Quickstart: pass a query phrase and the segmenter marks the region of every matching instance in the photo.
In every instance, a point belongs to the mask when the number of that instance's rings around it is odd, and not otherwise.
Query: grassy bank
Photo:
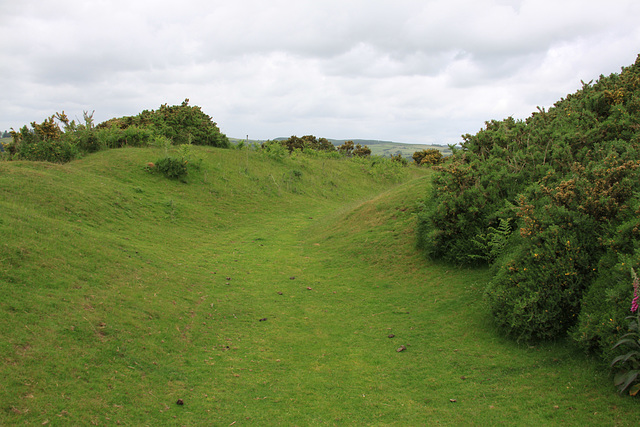
[[[336,159],[298,157],[276,160],[251,151],[196,148],[193,157],[202,158],[202,167],[185,184],[145,171],[145,164],[162,156],[161,150],[139,149],[109,150],[63,165],[27,162],[0,162],[0,347],[2,356],[0,424],[147,425],[241,425],[380,424],[635,425],[638,420],[638,402],[617,395],[606,376],[582,356],[559,344],[525,347],[502,338],[493,330],[480,295],[489,272],[429,264],[414,249],[414,210],[430,181],[424,171]]]

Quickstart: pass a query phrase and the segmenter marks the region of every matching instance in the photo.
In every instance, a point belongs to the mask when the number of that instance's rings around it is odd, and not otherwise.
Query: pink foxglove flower
[[[639,293],[639,289],[640,285],[639,282],[638,277],[632,269],[632,272],[634,276],[634,280],[633,284],[634,288],[634,297],[632,301],[631,310],[631,312],[637,312],[639,307],[638,303],[639,301],[640,294]]]

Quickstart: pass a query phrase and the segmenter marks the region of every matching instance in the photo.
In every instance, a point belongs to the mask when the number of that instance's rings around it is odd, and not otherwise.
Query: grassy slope
[[[502,339],[489,326],[478,288],[488,273],[427,264],[413,248],[413,212],[416,196],[424,194],[429,177],[386,179],[364,166],[344,161],[301,158],[277,162],[247,151],[198,149],[205,168],[186,185],[145,173],[142,166],[160,156],[158,150],[126,149],[100,153],[64,166],[25,162],[0,163],[0,323],[0,353],[3,358],[0,389],[0,424],[44,423],[157,425],[171,423],[180,425],[383,424],[463,423],[632,425],[637,422],[637,402],[616,396],[607,379],[581,357],[558,346],[524,347]]]

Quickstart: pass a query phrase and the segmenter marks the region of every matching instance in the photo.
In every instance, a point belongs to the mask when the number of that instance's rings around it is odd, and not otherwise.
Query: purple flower
[[[635,312],[638,311],[639,305],[638,306],[639,298],[640,296],[638,291],[639,289],[640,284],[639,283],[638,276],[634,274],[634,280],[633,284],[634,288],[634,297],[632,301],[631,310],[631,312]],[[636,272],[631,271],[634,273]]]

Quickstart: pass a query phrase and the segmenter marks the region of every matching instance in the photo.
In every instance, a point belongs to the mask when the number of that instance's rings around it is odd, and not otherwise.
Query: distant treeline
[[[364,139],[338,139],[324,138],[336,147],[343,145],[346,142],[351,141],[356,145],[367,146],[371,151],[372,156],[392,157],[399,155],[410,161],[414,154],[423,150],[438,150],[445,156],[451,155],[452,151],[451,147],[446,145],[432,144],[413,144],[398,142],[380,140]],[[273,138],[273,141],[281,141],[289,139],[285,137]],[[254,139],[253,143],[261,143],[266,141],[255,141]],[[231,138],[232,142],[235,139]]]
[[[346,140],[341,145],[335,146],[335,140],[330,140],[326,138],[318,138],[312,135],[307,135],[302,137],[292,136],[286,139],[280,138],[273,141],[267,141],[261,144],[262,149],[272,149],[274,144],[283,146],[291,153],[296,150],[305,151],[318,151],[328,153],[336,152],[347,157],[368,157],[372,155],[372,150],[366,145],[362,145],[351,140]],[[414,152],[411,156],[417,166],[430,166],[440,164],[445,160],[441,150],[436,148],[428,148]],[[390,156],[391,161],[400,163],[407,166],[410,162],[400,153]]]
[[[587,351],[593,352],[610,361],[621,349],[612,350],[613,345],[628,329],[635,271],[640,268],[640,55],[634,65],[623,68],[621,72],[583,84],[581,89],[554,104],[549,110],[541,109],[523,121],[510,118],[500,121],[491,120],[477,135],[464,135],[462,145],[437,171],[419,217],[418,244],[430,257],[457,264],[489,263],[496,274],[486,290],[486,298],[496,323],[509,335],[519,340],[530,341],[568,336]]]

